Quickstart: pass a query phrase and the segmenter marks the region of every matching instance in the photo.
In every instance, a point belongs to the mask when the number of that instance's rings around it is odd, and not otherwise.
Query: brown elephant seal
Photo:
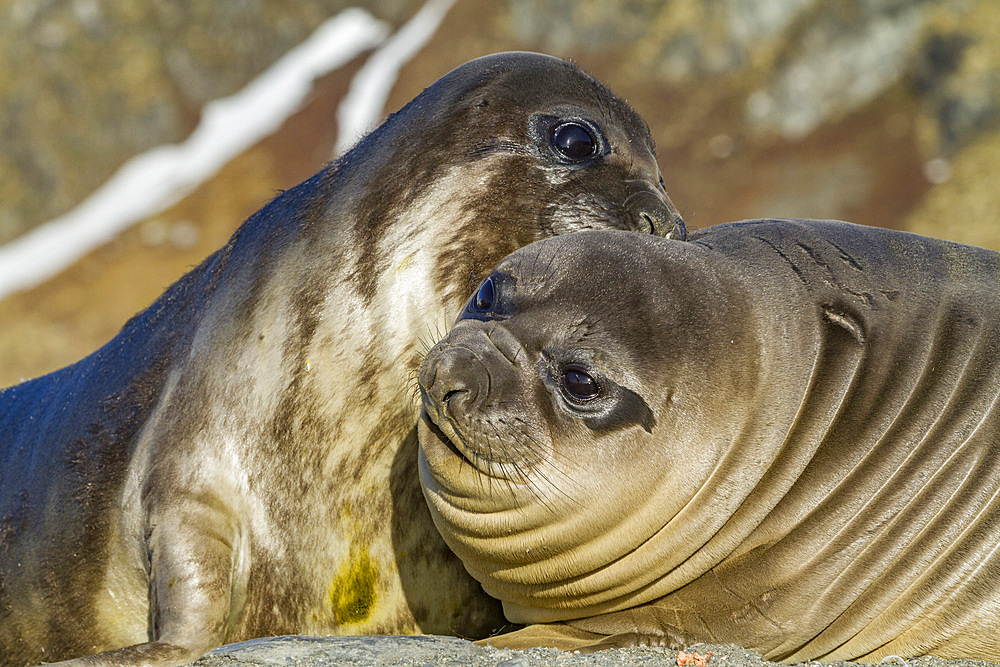
[[[508,619],[533,626],[487,641],[500,646],[548,645],[566,649],[628,644],[736,643],[785,662],[852,659],[877,662],[886,655],[1000,659],[1000,253],[883,229],[820,221],[759,221],[706,228],[684,243],[612,232],[590,232],[539,242],[504,259],[468,304],[458,323],[421,363],[420,477],[437,527],[487,592],[501,599]]]
[[[13,665],[100,653],[89,661],[120,664],[185,662],[222,643],[265,635],[435,632],[484,636],[503,622],[498,603],[484,595],[437,535],[421,495],[415,468],[418,400],[413,381],[424,338],[456,315],[465,297],[503,255],[540,238],[587,228],[616,228],[683,235],[683,223],[664,194],[647,126],[630,107],[572,64],[539,54],[513,53],[480,58],[444,76],[328,168],[273,200],[245,223],[225,246],[171,287],[105,346],[73,366],[0,392],[0,662]]]

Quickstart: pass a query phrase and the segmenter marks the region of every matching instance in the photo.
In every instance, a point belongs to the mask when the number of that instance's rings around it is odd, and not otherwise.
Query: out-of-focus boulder
[[[401,2],[333,0],[246,0],[239,2],[170,2],[78,0],[13,0],[0,7],[0,209],[0,243],[71,208],[103,182],[128,158],[156,145],[181,141],[194,128],[204,103],[235,92],[291,48],[305,39],[321,22],[347,6],[363,4],[378,16],[398,25],[420,4],[414,0]]]

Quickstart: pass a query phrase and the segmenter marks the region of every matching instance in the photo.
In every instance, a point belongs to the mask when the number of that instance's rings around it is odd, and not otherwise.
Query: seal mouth
[[[459,459],[463,464],[467,464],[478,473],[488,477],[515,483],[523,482],[524,474],[518,471],[516,463],[493,459],[488,451],[483,451],[474,444],[469,445],[439,407],[430,399],[425,397],[421,411],[421,418],[428,429],[446,449]]]
[[[494,465],[473,449],[469,447],[450,419],[445,416],[442,408],[430,397],[424,394],[421,416],[430,430],[448,450],[464,463],[468,463],[472,468],[484,474],[494,476],[491,469]]]
[[[472,465],[474,464],[454,442],[441,428],[430,413],[429,406],[425,403],[421,410],[421,418],[425,423],[428,428],[449,451],[457,457]]]

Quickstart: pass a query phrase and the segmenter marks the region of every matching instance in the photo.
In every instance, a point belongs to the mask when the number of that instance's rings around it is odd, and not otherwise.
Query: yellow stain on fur
[[[418,252],[414,251],[401,260],[395,268],[395,272],[403,272],[409,269],[412,264],[417,253]]]
[[[333,612],[338,623],[359,623],[367,619],[373,611],[376,601],[376,589],[378,578],[378,571],[367,551],[352,551],[350,558],[342,564],[327,591],[327,606]]]

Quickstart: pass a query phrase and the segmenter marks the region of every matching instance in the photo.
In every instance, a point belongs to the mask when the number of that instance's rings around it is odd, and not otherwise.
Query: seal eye
[[[596,154],[598,145],[591,133],[587,128],[577,123],[569,122],[558,126],[553,130],[552,140],[555,147],[563,156],[573,161],[581,161],[591,157]]]
[[[495,290],[492,277],[489,277],[482,285],[474,298],[473,305],[474,309],[479,312],[487,312],[492,309],[495,297]]]
[[[597,397],[600,393],[600,389],[595,379],[578,367],[571,366],[563,370],[562,377],[562,383],[565,389],[572,398],[579,401],[588,401]]]

